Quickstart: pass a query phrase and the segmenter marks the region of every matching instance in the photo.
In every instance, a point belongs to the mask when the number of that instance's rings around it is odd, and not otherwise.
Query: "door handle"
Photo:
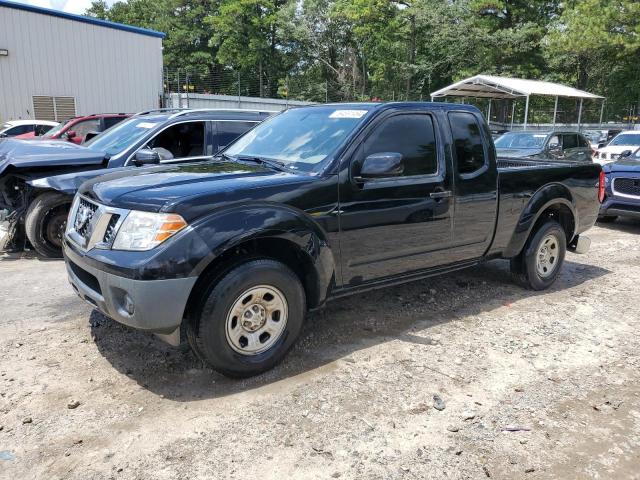
[[[452,196],[452,192],[450,191],[435,191],[430,193],[430,197],[434,199],[438,199],[447,198]]]

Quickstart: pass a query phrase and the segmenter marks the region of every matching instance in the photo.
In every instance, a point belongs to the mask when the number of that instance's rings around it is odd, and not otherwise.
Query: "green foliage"
[[[167,32],[164,44],[165,66],[174,71],[189,72],[191,82],[213,76],[229,78],[229,91],[238,93],[237,77],[255,79],[254,92],[261,95],[321,101],[380,98],[384,100],[429,98],[430,92],[466,76],[482,73],[559,81],[608,96],[612,105],[622,107],[640,99],[640,2],[635,0],[409,0],[121,0],[109,7],[105,0],[94,1],[87,13],[97,17]]]

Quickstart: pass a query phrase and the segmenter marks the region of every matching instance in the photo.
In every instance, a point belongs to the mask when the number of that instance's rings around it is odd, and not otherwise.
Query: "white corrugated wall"
[[[154,37],[32,12],[0,6],[0,49],[8,49],[8,56],[0,56],[0,122],[13,119],[33,118],[32,95],[73,96],[76,100],[76,111],[78,115],[107,112],[132,112],[158,107],[159,96],[162,92],[162,38]]]

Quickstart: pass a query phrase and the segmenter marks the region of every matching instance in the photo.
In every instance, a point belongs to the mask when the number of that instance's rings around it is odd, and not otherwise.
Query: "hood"
[[[0,175],[10,166],[20,169],[25,169],[35,167],[57,167],[77,165],[81,166],[101,164],[105,157],[105,153],[97,151],[69,142],[58,140],[45,140],[35,141],[10,138],[0,142]]]
[[[500,148],[496,148],[497,154],[502,156],[515,157],[524,157],[536,155],[540,154],[542,151],[542,149],[534,149],[530,148],[524,149]]]
[[[610,163],[603,166],[603,171],[606,173],[627,172],[631,172],[640,173],[640,161],[627,158]]]
[[[80,187],[80,193],[102,204],[119,208],[138,209],[152,211],[168,210],[170,206],[184,199],[200,196],[214,196],[220,200],[236,198],[249,190],[294,182],[304,181],[310,177],[293,173],[276,171],[262,166],[230,162],[211,161],[203,163],[190,163],[177,165],[120,169],[86,182]]]

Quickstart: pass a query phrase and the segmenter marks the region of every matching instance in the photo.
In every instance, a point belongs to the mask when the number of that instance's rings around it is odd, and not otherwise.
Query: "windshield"
[[[250,131],[229,147],[224,154],[233,157],[258,157],[273,159],[283,163],[288,168],[309,171],[316,170],[323,161],[334,152],[361,121],[368,112],[370,107],[364,105],[352,107],[329,106],[291,109],[259,125]]]
[[[545,134],[521,133],[507,133],[495,141],[496,148],[506,148],[529,149],[542,148],[546,139],[547,135]]]
[[[52,138],[56,136],[70,123],[68,120],[67,122],[63,122],[54,127],[41,136],[43,138]]]
[[[607,146],[626,145],[640,146],[640,133],[634,133],[632,134],[620,134],[615,137]]]
[[[152,129],[164,121],[167,118],[163,116],[144,116],[142,117],[133,117],[117,124],[101,133],[84,144],[84,146],[96,151],[103,151],[110,156],[117,155],[127,148]]]

